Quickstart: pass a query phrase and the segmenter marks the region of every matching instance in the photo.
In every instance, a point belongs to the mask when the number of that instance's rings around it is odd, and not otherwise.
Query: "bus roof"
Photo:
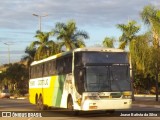
[[[91,51],[106,52],[126,52],[124,50],[120,49],[112,48],[98,47],[86,47],[84,48],[79,48],[72,50],[74,51],[70,51],[59,53],[57,54],[44,59],[32,62],[31,65],[31,66],[34,65],[48,61],[59,57],[62,56],[66,56],[64,55],[71,54],[73,52],[87,51]]]
[[[72,51],[69,51],[60,53],[57,54],[44,59],[32,62],[31,65],[31,66],[34,65],[48,61],[59,57],[62,56],[72,53]]]
[[[74,50],[75,52],[80,51],[93,51],[106,52],[126,52],[124,50],[115,48],[111,48],[99,47],[88,47],[84,48],[78,48]]]

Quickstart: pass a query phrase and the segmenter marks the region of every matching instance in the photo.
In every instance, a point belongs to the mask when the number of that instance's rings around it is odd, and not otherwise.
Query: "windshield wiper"
[[[105,83],[101,83],[104,84],[100,87],[99,88],[99,92],[104,92],[105,88],[107,92],[108,91],[111,90],[111,86],[109,84],[109,78],[108,80],[109,76],[109,73],[108,75],[109,68],[108,67],[110,66],[105,66],[105,67],[107,71],[106,76],[107,76],[105,80]],[[98,76],[99,82],[100,82],[100,78]],[[100,85],[100,83],[98,84]]]

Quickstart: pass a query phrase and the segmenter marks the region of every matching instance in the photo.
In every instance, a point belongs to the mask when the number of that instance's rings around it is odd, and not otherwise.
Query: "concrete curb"
[[[139,104],[134,104],[131,106],[134,106],[145,107],[149,107],[160,108],[160,105],[151,105]]]
[[[18,97],[20,98],[16,98],[19,99],[27,99],[27,97]]]
[[[133,95],[136,97],[156,97],[156,95],[147,95],[143,94],[139,94],[137,95]],[[160,98],[160,95],[159,96]]]
[[[27,99],[27,97],[17,97],[11,96],[10,99]]]

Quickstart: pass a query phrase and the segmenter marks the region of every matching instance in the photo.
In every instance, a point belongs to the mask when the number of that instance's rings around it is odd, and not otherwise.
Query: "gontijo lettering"
[[[43,78],[39,79],[36,79],[38,80],[33,79],[29,81],[29,88],[39,88],[43,87],[44,88],[48,88],[50,85],[50,78],[46,77]]]

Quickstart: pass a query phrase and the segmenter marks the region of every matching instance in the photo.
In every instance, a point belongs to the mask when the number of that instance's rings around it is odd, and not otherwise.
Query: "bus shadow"
[[[48,113],[45,113],[45,117],[83,117],[81,118],[86,117],[114,117],[112,116],[116,117],[117,115],[112,111],[71,111],[64,109],[52,109],[46,112]]]

